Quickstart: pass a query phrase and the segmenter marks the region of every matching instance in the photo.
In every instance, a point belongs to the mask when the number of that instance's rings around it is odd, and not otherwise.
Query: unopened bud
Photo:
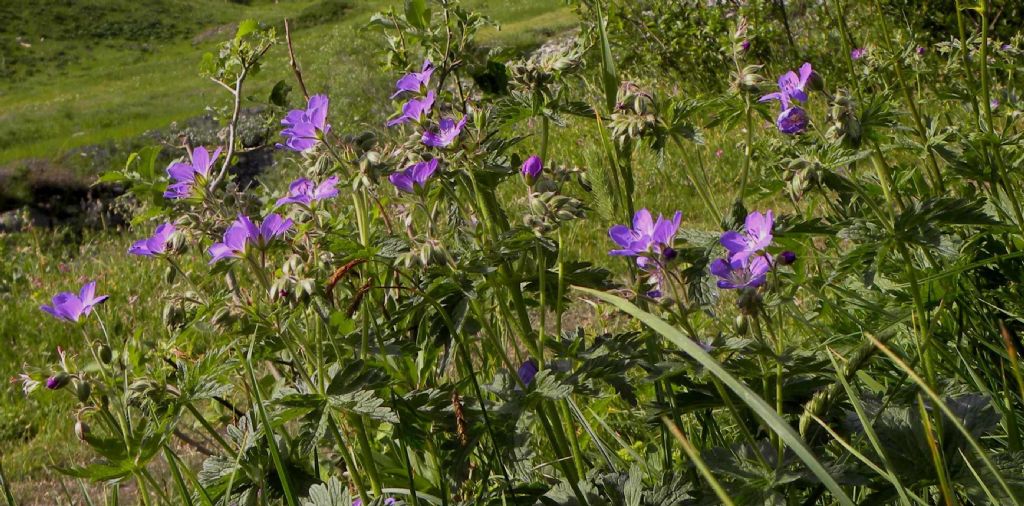
[[[797,259],[797,255],[792,251],[787,250],[779,254],[778,261],[779,265],[790,265],[794,263]]]
[[[89,383],[85,381],[78,381],[76,388],[76,393],[79,401],[83,403],[87,402],[91,394],[91,387]]]
[[[68,384],[71,380],[71,376],[65,372],[60,372],[50,377],[45,381],[45,385],[47,389],[53,390],[57,390],[62,388]]]
[[[75,433],[79,440],[85,441],[90,431],[89,425],[79,419],[74,426]]]
[[[102,344],[97,347],[97,354],[100,360],[105,364],[109,364],[112,360],[112,351],[110,347],[104,344]]]

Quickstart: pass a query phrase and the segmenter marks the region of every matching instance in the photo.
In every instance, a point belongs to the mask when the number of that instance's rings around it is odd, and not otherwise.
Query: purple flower
[[[167,173],[173,183],[169,185],[164,193],[164,197],[170,199],[177,199],[190,197],[197,174],[205,179],[209,174],[211,168],[221,152],[221,148],[217,148],[211,157],[206,148],[201,145],[193,149],[191,157],[191,164],[180,162],[174,162],[167,168]]]
[[[401,171],[393,173],[389,176],[389,180],[395,187],[404,192],[409,193],[415,193],[416,187],[425,188],[426,182],[431,178],[438,168],[438,159],[435,158],[429,161],[417,163]]]
[[[770,210],[763,214],[756,211],[748,214],[745,220],[745,233],[742,234],[734,231],[728,231],[722,234],[720,242],[729,252],[729,260],[739,259],[743,260],[767,248],[773,241],[773,232],[774,219],[773,214]]]
[[[71,376],[65,372],[61,372],[47,378],[45,382],[45,387],[50,390],[57,390],[62,388],[68,384],[71,380]]]
[[[390,127],[411,121],[419,122],[424,120],[429,113],[433,105],[435,98],[435,93],[431,90],[425,97],[409,99],[402,107],[402,113],[397,117],[387,122],[386,126]]]
[[[856,48],[852,50],[850,55],[852,60],[858,60],[862,58],[866,55],[867,51],[865,48]]]
[[[518,369],[517,374],[524,385],[528,386],[533,380],[539,369],[536,363],[533,359],[527,359]]]
[[[777,261],[781,265],[789,265],[793,264],[797,260],[797,256],[795,252],[787,250],[780,253]]]
[[[164,223],[157,227],[153,236],[135,242],[129,249],[129,254],[143,256],[153,256],[165,253],[167,243],[170,237],[175,231],[175,226],[171,223]]]
[[[924,56],[926,53],[926,48],[922,46],[917,46],[919,47],[916,47],[915,51],[918,56]]]
[[[543,161],[538,155],[532,155],[521,165],[521,172],[528,184],[533,184],[543,171]]]
[[[740,289],[761,286],[766,280],[767,273],[770,269],[770,264],[767,258],[763,256],[758,256],[750,259],[732,258],[731,260],[717,259],[710,266],[711,273],[720,278],[716,284],[720,289]]]
[[[646,267],[650,259],[645,254],[650,253],[660,255],[662,251],[670,247],[678,229],[681,219],[681,212],[677,211],[670,221],[660,214],[656,222],[647,208],[635,212],[632,229],[624,225],[615,225],[609,229],[609,237],[623,249],[610,250],[609,254],[615,256],[636,256],[638,266]]]
[[[1009,44],[1004,44],[999,48],[1003,51],[1009,51],[1013,49],[1013,46]]]
[[[782,111],[777,118],[776,125],[780,132],[791,135],[802,133],[807,126],[809,121],[805,110],[797,106],[791,106]]]
[[[297,109],[290,111],[280,123],[286,127],[280,134],[286,139],[284,144],[277,144],[278,149],[284,147],[294,151],[301,152],[310,150],[330,131],[331,127],[327,122],[329,100],[326,95],[315,95],[309,98],[306,110]]]
[[[70,292],[61,292],[52,298],[52,305],[43,305],[39,308],[55,317],[68,321],[77,322],[82,314],[88,315],[92,311],[93,307],[107,299],[107,295],[96,297],[95,292],[96,282],[92,281],[83,286],[78,295]]]
[[[995,109],[999,107],[1001,103],[997,98],[993,98],[990,100],[990,104],[989,104],[991,109]]]
[[[385,498],[383,504],[385,506],[391,506],[397,503],[397,500],[393,498]],[[362,498],[357,498],[352,502],[352,506],[362,506]]]
[[[437,132],[430,130],[425,131],[422,135],[422,142],[426,145],[433,147],[441,148],[449,146],[461,132],[466,122],[467,118],[465,116],[457,123],[451,118],[442,118],[439,123]]]
[[[749,40],[743,40],[740,44],[741,49],[744,53],[745,52],[749,50],[751,44]]]
[[[409,92],[418,93],[422,87],[427,86],[431,77],[434,67],[431,61],[428,58],[423,64],[420,72],[415,72],[407,74],[401,78],[396,83],[396,91],[390,98],[394,98],[403,92]]]
[[[331,176],[318,185],[305,178],[300,178],[290,183],[288,196],[278,199],[275,206],[280,206],[291,203],[297,203],[308,206],[314,201],[318,201],[337,196],[339,192],[336,187],[339,180],[338,176]]]
[[[759,102],[764,102],[772,100],[778,100],[783,110],[789,108],[791,99],[803,102],[807,100],[806,87],[814,75],[813,67],[809,62],[805,62],[799,69],[799,75],[793,71],[789,71],[778,78],[778,83],[779,91],[765,95],[759,98]]]
[[[272,239],[286,232],[294,224],[291,219],[284,220],[280,215],[272,214],[265,218],[259,228],[246,216],[239,214],[238,218],[227,229],[223,237],[223,242],[213,244],[208,250],[212,258],[209,263],[212,264],[223,259],[237,257],[244,253],[247,244],[251,243],[259,247],[264,247],[269,244]]]

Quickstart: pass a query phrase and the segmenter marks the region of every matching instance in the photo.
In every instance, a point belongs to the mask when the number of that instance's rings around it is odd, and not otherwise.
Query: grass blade
[[[989,458],[984,449],[956,416],[934,390],[894,352],[869,333],[864,334],[870,340],[916,383],[921,390],[931,399],[933,403],[963,435],[995,478],[1015,506],[1020,504],[1013,492],[1006,482],[1004,478]]]
[[[7,502],[8,506],[16,506],[16,502],[14,498],[13,494],[10,489],[9,482],[6,476],[3,471],[2,462],[0,462],[0,488],[2,488],[5,498]]]
[[[663,320],[652,314],[642,310],[627,300],[604,292],[575,286],[573,288],[611,304],[641,321],[670,341],[719,379],[759,416],[796,454],[834,496],[841,505],[852,506],[853,502],[789,424],[776,413],[774,408],[770,406],[759,396],[741,381],[727,371],[718,361],[678,330]]]
[[[250,361],[251,359],[252,349],[250,348],[249,355],[242,360],[245,365],[246,371],[252,384],[254,399],[260,420],[264,427],[264,431],[271,456],[276,469],[279,475],[284,495],[289,505],[290,506],[298,506],[298,501],[292,489],[288,478],[287,471],[284,467],[274,436],[274,431],[269,419],[264,408],[264,404],[257,380],[253,371]]]

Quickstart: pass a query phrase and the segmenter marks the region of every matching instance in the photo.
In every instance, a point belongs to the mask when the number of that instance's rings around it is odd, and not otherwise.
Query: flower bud
[[[112,351],[110,347],[104,344],[102,344],[97,347],[97,354],[100,360],[105,364],[109,364],[112,360]]]
[[[89,383],[85,381],[77,381],[76,392],[77,396],[80,402],[84,403],[87,402],[91,394],[91,387]]]
[[[663,259],[666,261],[672,261],[678,256],[678,252],[674,248],[670,247],[665,247],[662,252]]]
[[[533,186],[537,179],[543,171],[543,161],[538,155],[531,155],[522,165],[521,172],[526,182],[529,186]]]
[[[74,426],[75,433],[79,440],[85,441],[89,434],[90,430],[89,425],[79,419]]]
[[[778,255],[778,263],[781,265],[790,265],[794,263],[797,259],[797,255],[792,251],[787,250]]]
[[[177,271],[173,266],[168,266],[165,271],[163,276],[165,283],[169,284],[173,283],[177,275]]]
[[[749,327],[749,323],[748,319],[746,315],[741,314],[741,315],[736,316],[735,320],[734,325],[735,330],[738,335],[745,335],[747,332]]]
[[[65,372],[60,372],[48,378],[45,383],[46,388],[52,390],[57,390],[62,388],[68,384],[71,380],[71,376]]]

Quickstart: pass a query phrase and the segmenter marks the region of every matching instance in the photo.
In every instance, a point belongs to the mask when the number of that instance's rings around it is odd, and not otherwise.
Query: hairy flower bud
[[[71,380],[71,376],[65,372],[60,372],[48,378],[45,383],[46,388],[50,390],[57,390],[62,388],[68,384]]]
[[[90,428],[87,423],[77,419],[74,429],[76,436],[80,441],[85,441],[88,436],[90,432]]]
[[[91,387],[88,382],[83,380],[78,380],[76,387],[76,394],[80,402],[84,403],[88,401],[88,400],[91,395]]]
[[[97,355],[101,361],[105,364],[109,364],[112,359],[112,351],[110,347],[104,344],[102,344],[97,347]]]

